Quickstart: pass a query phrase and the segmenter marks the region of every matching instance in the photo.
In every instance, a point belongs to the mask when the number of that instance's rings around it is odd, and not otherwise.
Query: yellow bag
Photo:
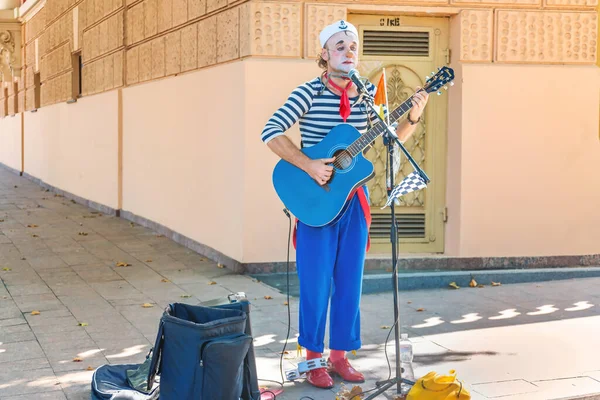
[[[450,370],[448,375],[439,375],[434,371],[430,372],[424,376],[418,379],[407,395],[406,400],[452,400],[456,399],[463,400],[470,400],[471,396],[468,390],[464,388],[462,382],[457,380],[455,370]]]

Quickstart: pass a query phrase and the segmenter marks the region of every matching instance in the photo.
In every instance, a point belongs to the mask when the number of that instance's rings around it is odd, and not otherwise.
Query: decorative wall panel
[[[505,10],[497,11],[496,34],[496,52],[495,61],[500,62],[531,63],[557,63],[592,64],[596,62],[596,40],[598,33],[598,17],[596,13],[590,12],[525,11]]]

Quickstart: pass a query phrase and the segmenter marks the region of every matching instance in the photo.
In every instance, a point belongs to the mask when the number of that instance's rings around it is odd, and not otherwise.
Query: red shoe
[[[355,383],[361,383],[365,381],[363,374],[355,370],[350,364],[348,358],[344,358],[333,362],[328,358],[328,372],[337,374],[345,381]]]
[[[325,368],[317,368],[307,372],[307,381],[314,386],[318,388],[328,389],[333,388],[334,384],[333,380]]]

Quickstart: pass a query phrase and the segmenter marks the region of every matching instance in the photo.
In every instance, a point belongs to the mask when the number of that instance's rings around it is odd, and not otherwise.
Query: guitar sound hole
[[[347,150],[340,150],[333,154],[336,158],[336,159],[333,164],[336,168],[337,169],[342,170],[346,169],[350,167],[352,163],[352,157],[348,152]]]

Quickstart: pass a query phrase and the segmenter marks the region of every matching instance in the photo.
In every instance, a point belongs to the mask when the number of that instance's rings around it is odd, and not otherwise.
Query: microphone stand
[[[401,394],[401,382],[411,385],[415,383],[402,378],[402,372],[400,356],[400,331],[398,287],[397,254],[397,247],[398,233],[395,210],[395,199],[391,204],[390,208],[391,216],[390,238],[392,249],[392,272],[393,286],[394,308],[394,331],[396,362],[396,376],[390,379],[376,382],[377,390],[364,400],[374,399],[380,394],[386,391],[392,386],[396,385],[397,394]],[[383,135],[384,144],[386,145],[389,157],[388,167],[386,173],[389,180],[389,186],[387,190],[389,196],[394,186],[394,174],[393,170],[394,150],[394,142],[398,145],[416,171],[420,174],[427,184],[431,180],[416,163],[395,134],[394,129],[384,121],[380,115],[374,110],[374,98],[369,94],[364,85],[359,85],[355,83],[361,96],[367,105],[367,109],[372,111],[386,128]]]

